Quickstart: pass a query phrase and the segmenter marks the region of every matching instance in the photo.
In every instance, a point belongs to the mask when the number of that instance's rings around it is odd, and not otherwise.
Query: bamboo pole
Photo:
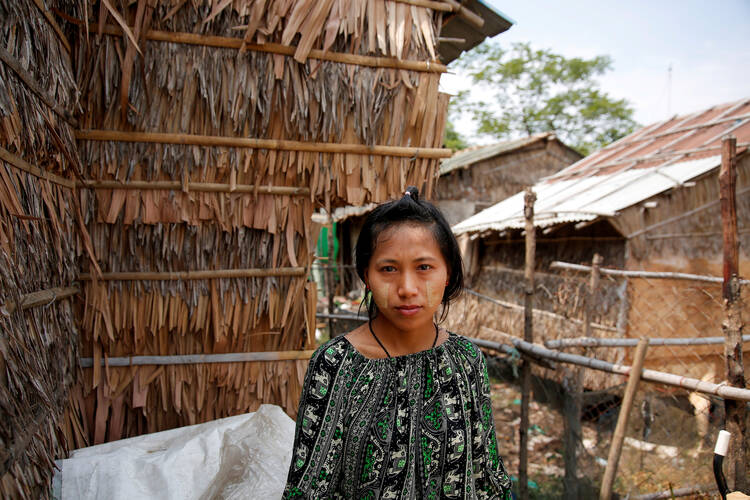
[[[541,367],[553,370],[557,369],[555,363],[540,357],[536,356],[523,348],[519,349],[503,344],[482,339],[470,338],[471,341],[477,346],[500,351],[511,356],[522,356],[524,359],[539,365]],[[501,334],[506,337],[513,338],[513,336],[509,334],[495,330],[491,330],[491,334],[494,335]],[[480,328],[485,329],[485,327]]]
[[[209,47],[233,49],[276,54],[294,57],[297,47],[273,43],[256,44],[246,43],[242,38],[234,37],[226,37],[180,32],[174,32],[154,30],[149,30],[142,34],[140,38],[147,40]],[[404,60],[388,57],[381,57],[325,51],[313,49],[308,53],[307,58],[375,68],[389,68],[424,72],[443,73],[447,72],[447,67],[439,62]],[[102,33],[113,36],[123,36],[122,30],[119,26],[111,25],[105,25],[102,29]],[[90,33],[99,33],[99,25],[93,24],[89,26]]]
[[[304,187],[249,185],[235,185],[220,183],[183,182],[177,181],[150,181],[134,180],[123,182],[112,180],[99,180],[87,179],[74,182],[76,187],[95,189],[155,190],[164,190],[181,191],[185,189],[189,191],[200,192],[257,194],[285,195],[294,196],[306,196],[310,194],[310,188]]]
[[[310,359],[315,350],[304,350],[300,351],[278,351],[256,352],[209,354],[167,355],[117,357],[101,358],[101,366],[120,367],[147,365],[173,365],[196,364],[227,363],[294,360],[301,360]],[[94,364],[94,358],[80,358],[80,367],[85,368],[92,368]]]
[[[713,200],[696,208],[661,221],[636,231],[626,236],[626,238],[631,239],[642,234],[653,230],[681,219],[692,216],[700,212],[713,207],[719,204],[719,200]],[[735,194],[740,195],[750,192],[750,185]]]
[[[500,300],[475,291],[471,289],[465,288],[464,292],[478,297],[508,309],[519,311],[523,311],[523,306],[509,302]],[[547,311],[539,309],[534,309],[532,313],[558,320],[572,323],[578,325],[582,325],[583,321],[572,318],[570,318]],[[597,323],[593,323],[592,326],[597,329],[608,331],[616,332],[617,328]]]
[[[45,7],[42,0],[33,0],[38,9],[39,9],[47,21],[53,29],[60,41],[66,50],[69,55],[72,49],[69,42],[63,33],[60,27],[50,13]]]
[[[393,1],[410,5],[427,8],[438,11],[449,12],[453,12],[454,8],[450,5],[443,2],[427,0],[391,0]]]
[[[701,493],[712,493],[718,490],[715,484],[704,485],[692,486],[675,489],[670,489],[655,493],[630,496],[630,500],[668,500],[676,498],[694,495]]]
[[[534,205],[537,197],[531,188],[526,188],[524,195],[525,241],[524,305],[524,340],[533,344],[533,306],[534,284],[535,249]],[[521,369],[521,420],[519,428],[519,495],[522,500],[529,499],[528,482],[528,439],[529,417],[529,404],[531,388],[531,367],[528,361],[524,360]]]
[[[371,146],[359,144],[314,143],[286,140],[197,135],[191,134],[148,132],[133,132],[110,130],[89,130],[75,130],[75,138],[81,140],[172,144],[193,145],[215,147],[236,147],[258,149],[296,151],[330,153],[371,155],[437,159],[450,157],[453,153],[449,148],[429,148],[377,145]]]
[[[667,279],[688,280],[715,283],[722,283],[724,278],[720,277],[672,272],[653,272],[639,271],[621,270],[602,268],[599,273],[606,275],[650,279]],[[592,268],[584,265],[555,261],[550,264],[550,269],[561,269],[585,272],[590,272]],[[750,280],[739,280],[744,284],[750,284]]]
[[[306,276],[305,267],[284,267],[270,269],[260,268],[238,269],[185,271],[163,272],[118,272],[102,273],[102,276],[97,278],[106,281],[118,281],[150,280],[163,281],[238,278],[250,278],[283,276],[302,277]],[[92,276],[88,273],[82,273],[78,279],[85,281],[92,280]]]
[[[10,301],[0,305],[0,313],[4,313],[11,314],[18,309],[25,310],[40,306],[48,305],[52,303],[74,295],[80,292],[79,287],[57,287],[22,295],[18,302]]]
[[[25,83],[27,87],[43,101],[45,105],[64,120],[74,127],[78,126],[77,120],[48,94],[34,78],[30,73],[26,71],[16,59],[0,44],[0,59]]]
[[[623,442],[628,423],[629,417],[634,401],[635,394],[639,384],[648,346],[648,339],[641,339],[638,344],[635,354],[633,367],[630,373],[625,393],[619,413],[614,435],[611,444],[604,476],[600,492],[600,500],[610,500],[612,496],[612,489],[618,466]]]
[[[572,347],[636,347],[640,339],[633,338],[623,339],[597,338],[587,337],[551,340],[543,342],[546,348],[553,349],[562,349]],[[723,337],[701,337],[699,338],[651,338],[647,339],[650,346],[684,346],[707,345],[724,344],[726,339]],[[742,342],[750,342],[750,335],[742,335]]]
[[[455,0],[442,0],[446,3],[451,6],[454,12],[456,12],[457,16],[461,18],[473,27],[479,30],[484,26],[484,19],[480,16],[474,12],[468,9],[464,6]]]
[[[722,160],[718,178],[720,193],[720,200],[723,237],[723,294],[725,318],[721,325],[725,338],[725,354],[728,383],[735,387],[745,388],[745,382],[742,346],[742,332],[743,328],[741,286],[739,282],[739,250],[737,234],[736,189],[736,137],[729,136],[722,139]],[[746,444],[747,432],[747,406],[731,400],[725,400],[725,412],[726,430],[731,433],[732,441],[727,457],[729,465],[729,478],[734,477],[734,490],[748,492],[748,469]]]
[[[322,319],[333,319],[354,320],[365,321],[369,320],[367,316],[363,316],[352,314],[339,314],[333,313],[335,314],[325,313],[316,313],[315,316]]]
[[[18,156],[1,147],[0,148],[0,159],[21,170],[37,177],[68,188],[75,188],[76,185],[74,181],[58,176],[31,164]]]
[[[642,379],[654,383],[658,383],[669,386],[686,389],[690,391],[719,396],[723,398],[744,401],[750,401],[750,390],[730,386],[723,384],[715,384],[688,377],[647,369],[643,369]],[[595,358],[561,352],[548,349],[537,344],[528,343],[519,338],[514,337],[508,341],[520,351],[524,350],[539,357],[549,359],[563,363],[573,364],[601,371],[628,376],[631,368],[627,366],[608,362]],[[503,336],[501,332],[485,327],[481,328],[492,334]]]

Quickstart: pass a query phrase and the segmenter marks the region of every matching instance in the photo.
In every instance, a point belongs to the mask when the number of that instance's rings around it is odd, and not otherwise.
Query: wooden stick
[[[474,12],[468,9],[461,4],[454,0],[444,0],[444,2],[451,6],[458,16],[464,20],[472,26],[477,29],[481,29],[484,25],[484,19],[480,16]]]
[[[293,57],[298,47],[273,43],[257,44],[246,43],[242,38],[213,36],[181,32],[173,32],[154,30],[149,30],[141,35],[141,39],[164,42],[220,48],[241,49],[259,52],[278,54]],[[448,67],[438,62],[405,60],[387,57],[380,57],[325,51],[317,49],[311,49],[307,58],[375,68],[390,68],[424,72],[445,73]],[[102,31],[105,35],[122,36],[122,29],[114,25],[105,25]],[[94,33],[99,31],[98,25],[94,24],[89,27],[90,32]]]
[[[681,219],[692,216],[702,211],[713,207],[719,203],[719,200],[714,200],[705,204],[662,221],[658,222],[629,234],[625,236],[627,239],[631,239],[642,234],[653,230]],[[750,185],[735,194],[740,195],[750,192]]]
[[[226,363],[269,361],[296,360],[310,359],[315,350],[304,350],[300,351],[279,351],[209,354],[167,355],[117,357],[101,358],[101,366],[122,367],[144,365],[172,365],[195,364]],[[92,368],[94,364],[93,358],[82,358],[79,360],[81,368]]]
[[[741,333],[743,328],[741,287],[739,277],[739,249],[737,233],[736,188],[736,137],[729,136],[722,139],[722,159],[718,178],[720,194],[720,202],[723,237],[723,284],[722,293],[724,300],[724,318],[722,328],[725,338],[726,379],[731,386],[745,388],[745,382]],[[729,464],[728,477],[734,476],[734,490],[747,491],[748,485],[747,452],[745,447],[747,431],[747,407],[735,401],[725,400],[725,414],[726,430],[731,433],[732,443],[726,458]]]
[[[55,20],[52,15],[45,7],[42,0],[33,0],[35,4],[42,13],[47,21],[53,29],[62,44],[66,50],[69,55],[72,49],[69,42],[63,33],[61,29]]]
[[[466,44],[466,39],[464,38],[448,37],[439,37],[438,39],[438,43],[449,43],[457,45],[461,45]]]
[[[630,414],[634,401],[634,397],[639,384],[648,346],[648,339],[641,339],[637,347],[635,354],[633,367],[630,373],[625,393],[619,413],[614,435],[610,447],[607,464],[602,482],[600,493],[600,500],[610,500],[612,496],[612,488],[621,455],[621,451]]]
[[[665,490],[661,492],[630,496],[630,500],[668,500],[675,498],[694,495],[700,493],[712,493],[718,490],[716,484],[708,484],[706,485],[702,485],[685,487],[672,490]]]
[[[195,183],[187,182],[183,185],[180,181],[145,181],[137,180],[125,182],[110,180],[97,180],[87,179],[75,182],[76,187],[96,189],[155,190],[164,190],[181,191],[185,186],[188,191],[226,193],[252,193],[297,196],[306,196],[310,194],[310,189],[306,187],[274,186],[236,185],[217,183]]]
[[[378,145],[370,146],[360,144],[310,143],[300,141],[214,136],[171,133],[145,132],[130,132],[111,130],[76,130],[75,138],[81,140],[133,142],[228,147],[237,147],[257,149],[353,154],[389,156],[416,158],[446,158],[452,156],[452,150],[445,148],[426,148]]]
[[[442,2],[427,0],[391,0],[393,1],[420,7],[423,7],[438,11],[448,12],[452,12],[455,10],[452,6]]]
[[[562,349],[570,347],[636,347],[640,339],[631,338],[625,339],[599,338],[587,337],[574,338],[550,340],[544,342],[545,347],[552,349]],[[726,339],[723,337],[700,337],[698,338],[653,338],[647,339],[650,346],[684,346],[707,345],[724,344]],[[750,342],[750,335],[742,335],[742,342]]]
[[[471,289],[465,288],[464,292],[478,297],[508,309],[519,311],[523,311],[523,306],[491,297],[475,291]],[[538,309],[534,309],[532,313],[558,320],[569,322],[576,324],[584,324],[581,320],[570,318],[547,311]],[[594,328],[602,330],[616,332],[617,328],[595,323],[593,323]]]
[[[248,278],[282,276],[302,277],[306,276],[306,271],[304,267],[283,267],[270,269],[258,268],[191,271],[159,272],[117,272],[103,273],[98,279],[107,281],[114,280],[126,281],[145,280],[167,281],[182,280],[190,280],[236,278]],[[87,281],[93,279],[89,273],[82,273],[79,277],[80,280]]]
[[[716,395],[726,399],[731,399],[745,401],[750,401],[750,390],[738,388],[722,384],[715,384],[688,377],[647,369],[643,369],[642,379],[651,382],[685,389],[706,394]],[[582,366],[601,371],[628,376],[632,368],[623,365],[611,363],[595,358],[565,353],[547,349],[537,344],[530,344],[517,337],[514,337],[508,341],[519,350],[524,349],[540,357],[566,363]],[[502,336],[502,332],[485,327],[481,328],[491,334]]]
[[[0,46],[0,59],[26,84],[27,88],[39,97],[45,105],[64,120],[74,127],[78,126],[77,120],[48,94],[34,78],[30,73],[26,71],[16,59],[2,46]]]
[[[525,241],[524,296],[524,340],[533,344],[533,307],[534,285],[535,251],[536,244],[535,239],[536,233],[534,223],[534,204],[537,198],[531,188],[526,188],[524,195]],[[531,365],[525,360],[521,367],[521,410],[519,432],[519,495],[522,500],[527,500],[529,496],[528,485],[528,445],[529,407],[531,388]]]
[[[74,181],[58,176],[29,163],[22,158],[0,147],[0,159],[21,170],[37,177],[65,187],[73,189],[76,185]]]
[[[681,238],[696,238],[716,236],[721,236],[723,233],[719,231],[714,231],[712,232],[702,232],[680,233],[669,233],[660,235],[650,236],[646,236],[646,240],[676,239]],[[746,234],[750,233],[750,229],[738,229],[737,234]]]
[[[649,279],[670,279],[689,280],[714,283],[722,283],[724,278],[718,277],[684,273],[668,272],[655,272],[635,271],[621,270],[602,268],[600,270],[601,274],[615,276],[631,277]],[[550,269],[562,269],[585,272],[590,272],[592,267],[583,265],[556,261],[550,264]],[[744,284],[750,284],[750,280],[739,280]]]
[[[494,342],[475,338],[468,338],[471,342],[478,346],[499,351],[509,355],[522,356],[523,358],[544,368],[552,370],[556,370],[556,364],[543,358],[534,355],[525,350]],[[509,334],[504,334],[508,337],[513,337]],[[497,331],[493,331],[494,335],[498,333]]]
[[[80,292],[79,287],[58,287],[41,291],[33,292],[28,294],[22,295],[18,302],[9,301],[4,304],[0,305],[0,312],[4,313],[11,314],[18,309],[25,310],[40,306],[48,305],[52,303],[74,295]]]

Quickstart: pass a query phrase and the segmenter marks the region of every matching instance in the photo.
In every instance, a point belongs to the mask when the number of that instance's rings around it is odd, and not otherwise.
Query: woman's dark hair
[[[420,200],[418,189],[411,185],[400,199],[387,202],[376,207],[366,218],[356,244],[355,255],[357,272],[361,280],[366,283],[365,271],[368,267],[381,234],[386,230],[400,224],[415,224],[422,225],[431,230],[448,267],[449,273],[448,282],[441,301],[443,308],[440,321],[444,320],[447,315],[450,302],[459,296],[463,288],[463,264],[459,248],[450,226],[438,208],[426,201]],[[369,319],[374,319],[379,312],[370,292],[365,295]]]

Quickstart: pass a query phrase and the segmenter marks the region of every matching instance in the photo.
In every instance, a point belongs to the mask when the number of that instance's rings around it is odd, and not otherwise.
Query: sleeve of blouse
[[[507,473],[502,459],[499,454],[491,398],[489,379],[485,357],[477,347],[479,353],[475,375],[474,386],[476,406],[480,413],[475,426],[478,438],[473,449],[475,468],[474,472],[477,490],[485,493],[485,498],[511,500],[511,481]]]
[[[329,344],[325,344],[316,350],[311,359],[306,373],[297,416],[294,442],[291,461],[284,492],[282,499],[311,499],[323,498],[330,485],[326,478],[330,476],[331,462],[315,452],[320,439],[333,431],[328,423],[333,419],[326,418],[331,398],[333,386],[340,362],[339,350]]]

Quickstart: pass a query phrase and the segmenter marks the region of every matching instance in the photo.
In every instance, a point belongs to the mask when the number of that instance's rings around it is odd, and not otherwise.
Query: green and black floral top
[[[338,337],[321,346],[313,355],[306,376],[298,414],[293,454],[283,498],[328,499],[436,499],[440,498],[481,499],[510,499],[511,482],[498,453],[486,365],[481,351],[465,338],[451,333],[448,340],[436,347],[417,353],[385,359],[369,359],[360,354],[344,337]]]

